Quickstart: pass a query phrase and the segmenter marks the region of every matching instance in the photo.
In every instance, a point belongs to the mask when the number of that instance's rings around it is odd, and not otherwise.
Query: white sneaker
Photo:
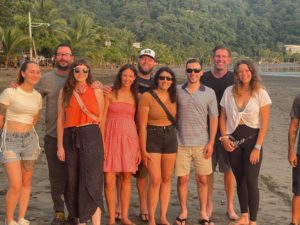
[[[14,220],[13,220],[9,223],[7,223],[6,219],[5,221],[5,225],[18,225],[18,223]]]
[[[30,222],[27,220],[23,218],[21,218],[20,220],[19,218],[17,225],[30,225]]]

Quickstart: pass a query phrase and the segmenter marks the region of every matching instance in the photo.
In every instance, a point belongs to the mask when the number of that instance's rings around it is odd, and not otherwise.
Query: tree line
[[[208,64],[212,48],[218,44],[223,44],[232,49],[234,57],[250,57],[256,60],[279,62],[286,61],[300,61],[300,54],[289,54],[284,51],[284,44],[291,44],[300,45],[300,0],[196,0],[131,0],[125,1],[119,0],[0,0],[0,64],[7,64],[23,52],[29,52],[28,17],[28,11],[32,16],[32,22],[39,23],[49,23],[49,26],[40,26],[32,29],[33,38],[38,54],[47,57],[51,57],[55,46],[62,41],[72,44],[75,56],[88,58],[95,65],[121,64],[128,62],[134,62],[139,50],[132,45],[136,42],[140,42],[142,48],[147,47],[153,48],[157,53],[159,62],[167,64],[181,64],[189,57],[201,57]]]

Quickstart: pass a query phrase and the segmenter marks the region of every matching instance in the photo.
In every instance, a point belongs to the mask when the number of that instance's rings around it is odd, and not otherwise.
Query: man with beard
[[[57,68],[43,75],[36,88],[46,99],[45,120],[46,130],[46,134],[44,138],[44,147],[48,164],[51,195],[53,203],[53,208],[55,212],[55,216],[50,225],[65,225],[64,203],[63,196],[65,189],[66,176],[65,175],[65,165],[63,161],[58,160],[57,153],[57,102],[60,89],[64,86],[69,72],[69,68],[73,61],[72,48],[67,44],[61,44],[56,47],[54,56],[56,67]]]
[[[147,91],[149,91],[153,81],[152,77],[152,73],[157,63],[156,62],[155,57],[155,53],[153,50],[149,49],[143,49],[140,53],[137,66],[138,66],[138,75],[139,93],[143,93]],[[147,170],[143,164],[142,162],[140,163],[136,178],[137,189],[139,194],[140,208],[140,212],[139,216],[141,221],[143,222],[147,222],[148,220],[147,200],[148,178],[148,174]]]
[[[208,187],[207,178],[212,172],[212,159],[211,159],[218,123],[218,110],[215,92],[210,88],[200,83],[200,78],[203,74],[201,61],[197,59],[189,59],[186,64],[186,70],[187,82],[177,87],[177,126],[178,134],[177,138],[178,142],[178,149],[175,168],[175,173],[178,178],[177,183],[178,197],[180,202],[181,210],[180,214],[176,219],[176,224],[181,225],[185,225],[188,215],[187,205],[188,185],[191,163],[193,161],[195,169],[199,202],[200,202],[200,218],[199,223],[203,225],[212,225],[213,223],[210,219],[207,210]],[[208,123],[211,129],[208,132]]]
[[[215,92],[217,99],[219,112],[220,112],[220,108],[219,104],[225,90],[228,86],[233,85],[233,72],[228,71],[228,66],[231,61],[231,51],[224,46],[220,45],[221,46],[216,46],[213,50],[212,63],[213,61],[213,70],[205,72],[201,78],[201,83],[213,89]],[[227,201],[227,215],[229,219],[234,220],[238,219],[238,217],[234,210],[233,201],[234,194],[235,180],[233,173],[231,169],[227,153],[219,141],[220,133],[218,128],[212,159],[213,171],[217,171],[216,170],[217,163],[219,166],[219,171],[224,173],[224,188],[226,193]],[[213,205],[212,193],[213,191],[213,182],[214,178],[212,173],[208,179],[208,186],[209,192],[207,205],[209,217],[212,217]]]

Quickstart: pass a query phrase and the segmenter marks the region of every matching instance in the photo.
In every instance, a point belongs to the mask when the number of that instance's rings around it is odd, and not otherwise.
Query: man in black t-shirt
[[[227,87],[233,85],[233,72],[228,71],[228,65],[231,61],[231,53],[229,49],[224,46],[218,46],[214,48],[212,60],[213,64],[213,70],[205,72],[201,79],[201,83],[213,89],[215,92],[217,98],[219,113],[220,115],[220,102],[224,92]],[[235,179],[232,171],[230,165],[227,153],[224,149],[219,140],[220,135],[219,128],[218,130],[215,142],[213,155],[212,157],[213,171],[216,171],[217,164],[219,164],[219,171],[224,173],[224,186],[227,198],[227,214],[230,219],[234,220],[238,219],[238,217],[234,210],[233,201],[235,183]],[[207,207],[208,207],[207,211],[211,217],[212,216],[213,206],[212,196],[214,179],[213,174],[209,176],[208,183],[209,194]]]
[[[149,49],[143,49],[140,53],[137,66],[138,68],[138,78],[137,76],[139,87],[139,93],[143,93],[150,90],[150,88],[153,82],[153,78],[152,74],[155,67],[157,63],[155,57],[155,53],[153,50]],[[139,217],[142,222],[148,222],[147,198],[148,182],[148,173],[146,168],[141,161],[136,176],[136,183],[139,196],[140,210],[140,212]]]

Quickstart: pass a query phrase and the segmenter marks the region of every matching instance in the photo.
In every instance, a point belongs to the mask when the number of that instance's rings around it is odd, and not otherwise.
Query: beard
[[[59,70],[64,71],[68,71],[70,67],[70,65],[65,65],[67,66],[62,65],[58,62],[56,62],[56,66]]]
[[[153,71],[154,67],[150,69],[146,70],[145,71],[139,63],[138,65],[138,69],[140,73],[144,75],[148,75],[149,74]]]

